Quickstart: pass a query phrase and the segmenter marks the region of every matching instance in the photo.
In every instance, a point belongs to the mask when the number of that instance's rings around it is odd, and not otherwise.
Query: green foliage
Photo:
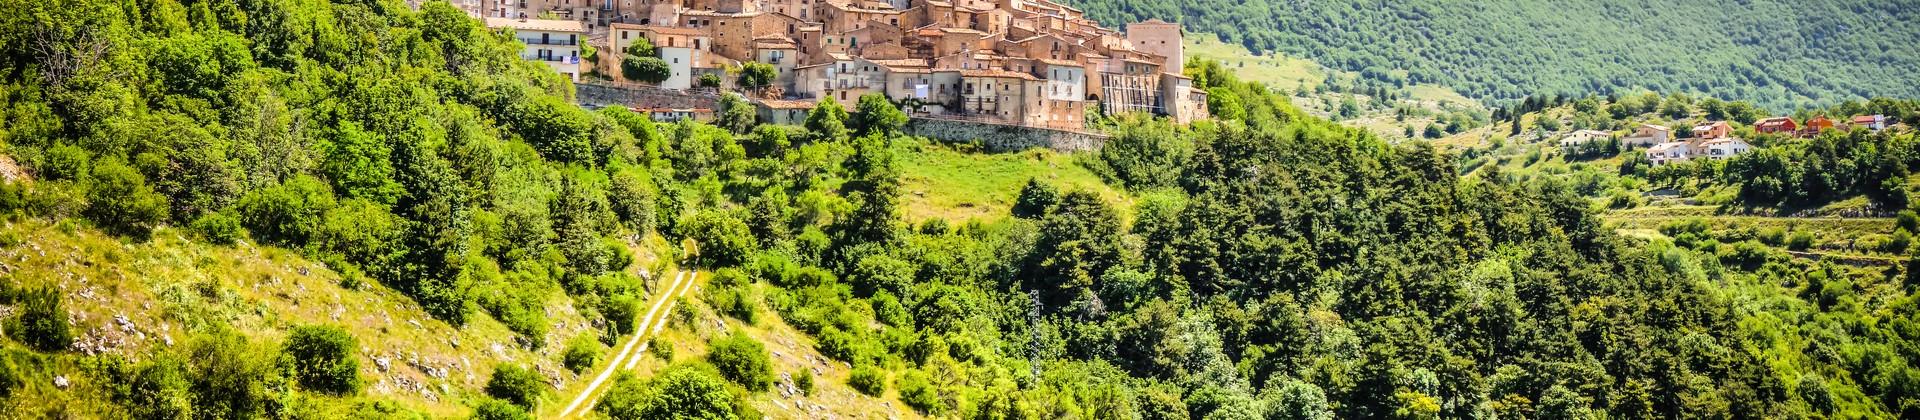
[[[13,300],[17,302],[18,314],[8,320],[5,330],[16,340],[32,348],[45,352],[59,352],[68,349],[73,340],[73,334],[68,322],[68,314],[62,304],[61,290],[50,288],[42,288],[13,292],[18,295]]]
[[[644,381],[635,376],[624,372],[617,378],[605,397],[594,409],[612,419],[631,420],[699,419],[708,420],[726,420],[760,418],[740,397],[727,390],[726,381],[709,367],[698,365],[680,365],[666,369],[650,380]]]
[[[849,373],[848,385],[864,395],[879,397],[885,392],[886,372],[872,365],[858,365]]]
[[[697,86],[704,88],[719,88],[722,84],[722,79],[717,75],[713,73],[703,73],[697,80]]]
[[[1625,93],[1643,89],[1712,92],[1731,98],[1752,100],[1776,110],[1859,97],[1886,96],[1917,97],[1920,91],[1908,86],[1874,86],[1872,82],[1893,69],[1914,67],[1918,56],[1905,47],[1884,47],[1920,37],[1920,32],[1898,18],[1911,15],[1904,9],[1868,1],[1821,3],[1766,1],[1756,3],[1659,1],[1624,11],[1605,1],[1579,1],[1505,6],[1491,9],[1472,3],[1427,0],[1386,4],[1335,2],[1300,4],[1265,1],[1206,1],[1179,4],[1138,0],[1076,1],[1088,17],[1112,26],[1154,18],[1182,23],[1187,32],[1210,33],[1255,52],[1273,51],[1304,58],[1390,86],[1431,83],[1447,86],[1474,98],[1515,99],[1537,92],[1576,92]],[[1699,16],[1714,16],[1714,25],[1673,26],[1660,31],[1636,30],[1649,22],[1678,22]],[[1870,35],[1832,41],[1821,31],[1790,30],[1784,28],[1842,28]],[[1825,44],[1818,52],[1784,46]],[[1354,49],[1347,45],[1376,44],[1382,48]],[[1674,65],[1673,57],[1689,57],[1684,65]]]
[[[744,222],[729,212],[709,210],[698,213],[686,221],[678,231],[698,243],[700,248],[697,261],[703,265],[713,267],[735,266],[746,262],[751,254],[759,249],[758,241]]]
[[[797,375],[792,375],[795,382],[794,386],[800,390],[803,396],[812,396],[815,390],[815,378],[813,372],[808,369],[801,369]]]
[[[896,387],[899,391],[902,402],[922,413],[929,414],[939,414],[945,412],[947,408],[933,385],[927,373],[916,369],[911,369],[900,374],[896,380]]]
[[[771,85],[777,76],[777,69],[771,64],[756,62],[742,63],[736,85],[743,89],[760,89]]]
[[[238,219],[226,213],[208,213],[193,221],[190,227],[200,238],[210,243],[218,245],[232,245],[245,238],[246,234]]]
[[[869,93],[859,97],[851,125],[856,128],[861,135],[875,134],[888,135],[897,135],[907,122],[908,118],[907,114],[880,93]]]
[[[538,372],[514,363],[503,363],[496,366],[494,372],[487,382],[485,390],[488,395],[530,410],[535,409],[541,398],[546,392],[547,386]]]
[[[1049,183],[1043,182],[1037,179],[1030,179],[1028,183],[1022,188],[1011,210],[1013,216],[1022,218],[1037,219],[1045,215],[1059,200],[1059,193],[1056,187]]]
[[[808,114],[804,122],[805,129],[819,139],[831,141],[836,140],[842,140],[848,138],[849,132],[846,123],[849,118],[847,111],[831,97],[823,97],[819,102]]]
[[[658,57],[657,49],[650,41],[643,37],[627,40],[628,45],[622,52],[627,55],[645,57]]]
[[[716,337],[709,342],[709,352],[706,357],[707,361],[717,368],[721,375],[751,391],[763,392],[771,388],[774,377],[767,351],[761,343],[739,331],[735,331],[725,336]]]
[[[530,420],[534,417],[524,408],[507,401],[495,398],[485,398],[474,409],[473,420]]]
[[[721,96],[716,112],[715,124],[735,134],[745,134],[754,127],[757,117],[757,112],[754,107],[738,94],[729,92]]]
[[[168,200],[148,186],[145,177],[131,167],[112,159],[98,163],[92,170],[87,195],[88,204],[85,215],[99,224],[108,231],[137,238],[145,238],[167,218]]]
[[[582,334],[569,341],[562,355],[563,365],[577,374],[582,374],[596,365],[601,358],[605,346],[589,334]]]
[[[1117,132],[1100,151],[1100,157],[1116,178],[1129,189],[1138,190],[1173,186],[1180,174],[1180,170],[1192,156],[1193,148],[1184,132],[1178,129],[1169,121],[1134,117],[1121,119]]]
[[[343,328],[329,325],[306,325],[291,328],[284,351],[286,356],[292,360],[294,377],[300,386],[310,390],[338,395],[350,395],[358,392],[362,384],[359,375],[357,353],[359,348],[354,337]]]
[[[324,183],[313,177],[300,176],[279,185],[254,191],[244,196],[238,204],[240,222],[258,239],[265,243],[285,245],[298,245],[306,243],[318,230],[324,213],[336,206],[336,201],[331,191]]]
[[[666,61],[658,57],[633,55],[629,54],[622,58],[621,65],[621,75],[628,80],[637,81],[652,84],[657,84],[672,77],[671,67]]]

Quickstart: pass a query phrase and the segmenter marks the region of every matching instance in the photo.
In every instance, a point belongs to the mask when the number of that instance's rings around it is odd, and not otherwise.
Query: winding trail
[[[700,273],[696,272],[678,271],[666,292],[653,296],[651,308],[640,321],[633,335],[621,348],[601,372],[559,413],[557,418],[572,418],[581,417],[590,412],[609,386],[609,381],[617,371],[634,369],[651,343],[649,338],[665,328],[666,320],[678,298],[684,296],[693,286]]]

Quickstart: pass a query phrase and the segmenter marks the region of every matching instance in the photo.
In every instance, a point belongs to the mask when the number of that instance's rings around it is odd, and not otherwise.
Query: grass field
[[[1789,233],[1808,232],[1814,235],[1814,241],[1809,250],[1827,254],[1866,257],[1900,257],[1872,248],[1895,231],[1895,218],[1775,217],[1720,214],[1718,206],[1668,206],[1664,207],[1645,207],[1607,212],[1603,217],[1607,223],[1618,231],[1629,236],[1642,237],[1665,236],[1658,233],[1660,225],[1697,219],[1703,221],[1713,232],[1734,232],[1738,236],[1752,236],[1764,230],[1775,229]]]
[[[544,348],[526,349],[504,325],[481,312],[472,313],[466,325],[456,326],[431,318],[408,297],[373,283],[353,289],[341,287],[341,277],[323,265],[303,258],[294,250],[250,245],[217,246],[191,241],[181,230],[162,228],[149,242],[127,243],[75,222],[52,223],[36,219],[0,221],[0,279],[27,288],[52,287],[62,291],[64,308],[71,314],[76,340],[99,351],[141,361],[166,348],[184,345],[191,335],[219,325],[231,327],[261,349],[277,348],[288,327],[307,324],[334,324],[345,328],[358,339],[360,376],[366,381],[365,395],[438,417],[467,416],[469,400],[478,396],[497,362],[530,364],[546,377],[567,386],[580,379],[557,362],[566,342],[578,334],[599,334],[572,306],[570,298],[557,292],[548,299],[549,330]],[[36,417],[87,417],[111,410],[105,390],[86,365],[96,362],[78,352],[35,358],[20,391],[27,397],[10,399],[23,406],[0,407],[4,413],[36,413]],[[310,395],[318,410],[348,401]],[[67,376],[74,387],[63,390],[53,387],[53,376]],[[551,393],[543,406],[565,404]],[[387,360],[384,369],[375,360]]]
[[[1225,67],[1233,71],[1241,80],[1265,83],[1271,87],[1293,90],[1314,88],[1325,81],[1328,70],[1311,60],[1281,55],[1256,55],[1241,45],[1221,42],[1216,35],[1203,33],[1190,33],[1184,40],[1185,53],[1190,57],[1211,59],[1220,62]]]
[[[1122,190],[1106,185],[1098,175],[1076,162],[1079,156],[1040,149],[1011,153],[964,152],[939,143],[904,141],[896,143],[896,153],[903,172],[904,191],[903,206],[908,220],[916,222],[932,218],[939,218],[958,223],[973,219],[993,219],[1007,216],[1022,187],[1032,178],[1054,183],[1063,191],[1082,188],[1095,191],[1125,212],[1130,206],[1130,199]]]

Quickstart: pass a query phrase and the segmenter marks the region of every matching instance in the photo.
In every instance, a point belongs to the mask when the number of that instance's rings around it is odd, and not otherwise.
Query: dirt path
[[[557,418],[570,418],[581,417],[590,412],[601,396],[610,385],[609,381],[617,371],[634,369],[650,344],[649,338],[664,328],[676,300],[693,287],[699,275],[698,271],[689,272],[679,271],[666,292],[653,297],[651,308],[640,321],[633,335],[605,367],[559,414]]]

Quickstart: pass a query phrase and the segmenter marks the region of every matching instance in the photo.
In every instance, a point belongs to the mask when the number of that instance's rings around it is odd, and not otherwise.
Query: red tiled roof
[[[1039,80],[1031,74],[1003,70],[985,69],[974,69],[972,70],[959,70],[960,74],[964,77],[981,77],[1004,78],[1017,78],[1029,80]]]
[[[784,100],[764,99],[759,101],[761,105],[765,106],[772,109],[806,109],[815,107],[816,103],[812,101],[798,100]]]

